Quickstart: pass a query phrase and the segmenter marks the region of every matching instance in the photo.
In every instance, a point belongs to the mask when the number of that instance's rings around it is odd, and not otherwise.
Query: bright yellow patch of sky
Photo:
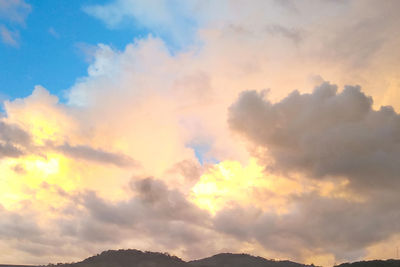
[[[16,159],[10,159],[0,162],[0,172],[3,174],[0,179],[0,203],[7,208],[12,208],[21,201],[31,199],[33,194],[37,195],[42,189],[43,183],[56,185],[60,188],[68,191],[76,188],[76,179],[68,172],[69,160],[65,157],[59,154],[53,153],[47,153],[45,158],[44,156],[32,155]],[[17,167],[20,171],[15,171]]]
[[[265,168],[257,163],[256,159],[251,158],[247,164],[243,165],[237,161],[224,161],[217,164],[210,170],[201,176],[200,180],[192,189],[192,201],[200,207],[209,211],[214,214],[219,210],[232,204],[238,204],[242,206],[253,206],[263,210],[272,209],[277,212],[285,212],[285,200],[282,196],[302,190],[301,186],[294,180],[289,179],[267,174],[264,170]]]

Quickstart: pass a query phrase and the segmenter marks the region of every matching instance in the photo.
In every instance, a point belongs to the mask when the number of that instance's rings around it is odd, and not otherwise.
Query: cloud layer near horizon
[[[146,250],[168,251],[188,260],[224,251],[253,253],[270,258],[284,258],[327,265],[337,261],[374,257],[393,257],[390,251],[382,252],[385,240],[398,241],[400,212],[398,208],[400,133],[398,60],[400,55],[395,48],[399,43],[397,1],[387,1],[385,6],[372,1],[311,1],[305,4],[295,1],[256,1],[250,6],[237,1],[221,1],[216,7],[204,1],[192,1],[182,8],[174,9],[167,0],[155,10],[143,2],[120,0],[102,6],[84,7],[84,11],[102,20],[110,27],[117,27],[126,18],[152,30],[155,35],[132,41],[122,52],[103,44],[98,45],[86,76],[79,79],[66,92],[66,105],[61,102],[44,88],[38,85],[29,97],[4,102],[6,116],[0,118],[0,249],[6,252],[0,256],[0,261],[14,263],[42,263],[78,260],[105,249],[130,247]],[[193,14],[191,27],[173,27],[187,18]],[[172,45],[185,48],[173,52],[163,39],[176,38]],[[178,38],[190,32],[190,38]]]

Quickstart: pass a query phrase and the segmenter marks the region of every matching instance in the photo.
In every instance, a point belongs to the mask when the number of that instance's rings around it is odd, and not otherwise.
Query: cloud
[[[69,108],[84,111],[79,119],[84,128],[91,128],[90,132],[95,134],[100,142],[98,147],[110,147],[110,141],[119,143],[119,151],[130,156],[139,162],[147,170],[151,171],[151,175],[160,176],[174,165],[185,160],[197,161],[192,149],[187,145],[192,137],[187,132],[184,123],[193,117],[190,112],[205,102],[203,98],[192,98],[191,95],[201,95],[201,90],[208,89],[198,85],[198,81],[203,82],[207,86],[207,79],[202,76],[198,77],[196,69],[188,68],[183,74],[178,70],[185,59],[177,59],[170,54],[161,39],[150,37],[127,46],[124,51],[116,51],[105,45],[99,46],[96,52],[95,60],[89,68],[89,76],[77,83],[68,93]],[[111,87],[115,93],[110,94]]]
[[[7,157],[18,157],[25,154],[26,147],[30,146],[31,139],[29,134],[16,125],[9,124],[4,122],[0,121],[0,158]]]
[[[72,203],[83,208],[76,211],[78,216],[73,216],[72,219],[59,219],[60,231],[71,238],[90,244],[91,242],[108,244],[112,242],[122,244],[133,242],[141,246],[145,243],[151,244],[155,248],[172,251],[183,249],[195,253],[198,244],[206,242],[211,230],[207,229],[210,224],[210,218],[207,212],[200,209],[190,202],[186,198],[181,192],[169,188],[160,180],[152,178],[131,180],[131,196],[123,201],[111,202],[98,196],[94,191],[81,192],[71,197]]]
[[[11,212],[6,210],[0,205],[0,215],[1,221],[0,225],[1,225],[0,235],[1,239],[22,239],[29,240],[35,238],[41,234],[41,230],[34,220],[27,220],[20,214],[16,212]]]
[[[27,17],[31,11],[31,5],[27,4],[24,0],[0,0],[0,36],[2,41],[6,44],[14,47],[18,47],[19,32],[17,29],[17,27],[25,26],[25,21]]]
[[[254,1],[250,6],[243,1],[192,1],[179,8],[174,1],[147,2],[122,0],[84,8],[85,12],[105,22],[110,28],[135,27],[153,34],[133,41],[120,51],[101,43],[93,47],[76,44],[89,58],[88,74],[66,91],[63,103],[39,85],[28,98],[6,101],[4,121],[7,129],[14,125],[31,135],[30,145],[10,137],[1,137],[7,156],[0,159],[0,201],[8,211],[33,220],[38,227],[49,232],[42,236],[27,235],[29,240],[8,237],[0,240],[0,249],[9,249],[0,257],[4,261],[41,263],[78,260],[105,249],[127,247],[167,251],[189,259],[228,250],[311,262],[313,256],[328,255],[332,262],[336,259],[362,257],[365,248],[379,244],[399,232],[397,226],[398,150],[398,103],[399,21],[395,0],[383,5],[375,1],[310,1],[305,4],[298,1]],[[326,83],[309,94],[316,83],[325,79],[335,81],[341,89],[346,84],[363,84],[363,92],[354,85],[338,92],[335,86]],[[232,108],[228,109],[243,90],[262,90],[269,87],[268,99],[257,92],[245,92]],[[201,210],[196,188],[215,212]],[[248,150],[235,132],[258,149]],[[11,157],[10,147],[24,153],[18,157]],[[12,32],[19,23],[2,23]],[[141,168],[127,168],[133,159]],[[170,49],[171,44],[180,43],[183,49]],[[294,88],[302,88],[299,92],[286,96]],[[382,104],[394,106],[379,109]],[[108,163],[122,167],[113,169]],[[31,217],[27,210],[38,214]]]
[[[311,177],[318,179],[334,176],[347,178],[354,189],[366,188],[371,189],[390,189],[399,184],[398,174],[400,170],[400,141],[398,137],[400,132],[400,116],[389,106],[381,107],[378,111],[372,108],[372,98],[365,95],[358,86],[346,86],[342,92],[337,93],[337,87],[328,83],[323,83],[310,94],[301,94],[296,90],[279,102],[273,103],[265,99],[265,95],[252,91],[243,92],[236,103],[230,107],[229,123],[231,128],[245,137],[255,145],[266,149],[266,155],[271,156],[274,161],[271,167],[278,171],[289,172],[302,172]]]
[[[72,146],[67,143],[58,147],[54,148],[58,151],[66,155],[73,158],[89,160],[101,163],[107,163],[122,167],[127,167],[136,165],[136,163],[133,159],[126,155],[122,154],[108,152],[100,149],[95,149],[84,145]]]
[[[76,53],[81,57],[83,58],[85,62],[90,63],[92,63],[93,62],[95,58],[96,52],[98,49],[98,47],[94,45],[89,44],[82,42],[77,42],[79,43],[75,43],[74,48],[76,49]]]
[[[146,178],[131,181],[131,187],[135,195],[127,201],[123,201],[116,204],[110,205],[104,200],[98,198],[94,192],[90,192],[83,197],[84,205],[97,220],[107,223],[115,224],[120,226],[131,227],[137,224],[143,224],[143,228],[147,222],[154,221],[183,221],[188,223],[201,224],[207,221],[207,213],[201,210],[187,200],[185,196],[180,192],[176,190],[170,189],[160,180],[152,178]]]
[[[287,28],[280,25],[270,25],[266,27],[266,31],[272,35],[281,35],[281,36],[289,39],[296,43],[299,43],[303,39],[301,31],[297,30],[299,29],[291,28]]]
[[[48,33],[55,38],[58,39],[60,38],[60,34],[52,27],[51,26],[48,30]]]
[[[302,93],[294,91],[279,101],[273,102],[268,99],[268,91],[244,91],[230,108],[228,119],[230,127],[246,141],[251,151],[265,167],[266,171],[286,176],[302,177],[300,181],[305,184],[307,180],[322,181],[334,181],[336,188],[340,182],[344,187],[337,193],[326,195],[313,189],[299,192],[286,196],[286,211],[280,215],[251,208],[245,209],[239,206],[219,211],[216,216],[215,223],[216,228],[242,240],[250,240],[255,239],[267,248],[277,251],[285,251],[298,257],[305,257],[308,253],[315,254],[332,253],[336,261],[355,260],[363,257],[366,248],[390,238],[397,234],[400,230],[394,222],[399,220],[400,214],[397,207],[399,197],[397,193],[400,181],[398,177],[399,170],[400,142],[400,116],[389,105],[374,110],[372,97],[366,96],[359,86],[346,86],[339,93],[336,85],[324,82],[310,93]],[[228,226],[224,226],[234,218],[243,218]]]
[[[157,36],[161,36],[165,39],[169,40],[176,45],[180,46],[189,42],[194,34],[196,22],[194,18],[190,15],[193,10],[193,3],[187,2],[183,3],[172,0],[141,1],[123,0],[118,0],[102,5],[96,5],[84,6],[83,9],[86,13],[103,21],[108,27],[113,28],[120,27],[124,23],[140,29],[144,28]]]
[[[14,146],[10,144],[1,144],[0,147],[0,158],[5,157],[17,157],[22,155],[23,153],[23,152],[19,150]]]
[[[18,32],[13,32],[3,25],[0,25],[0,35],[3,42],[8,45],[16,47],[17,45],[18,47],[17,37],[18,39]]]
[[[6,20],[15,23],[24,25],[26,18],[31,11],[31,5],[27,4],[24,0],[0,0],[0,19]]]
[[[289,212],[282,215],[266,212],[249,208],[245,209],[238,207],[222,210],[216,215],[214,223],[218,230],[234,236],[240,240],[250,240],[255,239],[268,249],[273,251],[280,252],[299,258],[305,257],[307,251],[311,251],[315,254],[322,253],[333,253],[337,261],[352,260],[359,259],[364,253],[364,247],[385,239],[398,232],[399,228],[395,221],[399,220],[400,214],[396,206],[398,196],[386,197],[381,195],[379,199],[356,203],[347,200],[321,196],[312,193],[299,196],[293,196],[291,200],[291,208]]]
[[[99,163],[107,163],[122,167],[130,167],[138,164],[130,157],[122,153],[113,153],[98,148],[94,148],[87,144],[71,145],[66,141],[67,137],[58,135],[56,140],[53,133],[56,129],[40,116],[29,118],[24,121],[22,116],[20,115],[18,124],[7,123],[0,120],[0,157],[18,157],[24,155],[40,155],[44,157],[49,153],[55,151],[63,154],[71,158],[88,160]],[[6,109],[10,115],[16,111],[20,114],[24,114],[24,109],[29,111],[31,108],[35,108],[37,115],[41,113],[51,112],[54,114],[58,100],[52,96],[42,87],[37,87],[31,97],[22,101],[21,99],[11,102],[6,102]],[[38,130],[41,136],[41,140],[34,140],[29,132],[32,131],[32,121],[34,121],[34,125],[39,126]],[[59,114],[61,118],[66,114]],[[68,120],[64,117],[65,124]],[[50,135],[45,133],[52,133]]]
[[[10,124],[0,121],[0,137],[3,142],[10,143],[8,142],[14,143],[14,142],[18,144],[27,145],[30,143],[31,139],[29,134],[25,131],[20,128],[16,125]]]
[[[12,168],[14,172],[18,173],[19,174],[25,174],[26,172],[26,171],[22,165],[20,164],[15,165],[13,168]]]
[[[192,160],[184,160],[182,161],[177,163],[171,168],[170,172],[173,173],[179,173],[188,180],[196,183],[204,171],[204,169],[199,163],[199,162]]]

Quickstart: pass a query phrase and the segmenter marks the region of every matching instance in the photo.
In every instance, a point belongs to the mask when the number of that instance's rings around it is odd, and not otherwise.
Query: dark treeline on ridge
[[[78,263],[60,264],[56,264],[56,266],[66,267],[226,267],[277,267],[303,267],[314,266],[312,265],[306,265],[288,261],[282,261],[268,260],[261,257],[257,257],[246,254],[240,254],[224,253],[215,255],[207,258],[186,262],[179,258],[166,253],[152,252],[144,252],[137,250],[130,249],[128,250],[113,250],[105,251],[95,256],[90,257]],[[47,266],[55,266],[55,264],[50,264]]]
[[[207,258],[185,262],[181,259],[168,253],[150,252],[149,251],[143,252],[139,250],[130,249],[124,250],[109,250],[88,258],[80,262],[72,263],[65,263],[49,264],[45,266],[0,265],[0,267],[52,267],[56,266],[61,267],[311,267],[315,265],[306,265],[289,261],[284,261],[270,260],[260,257],[244,254],[222,253]],[[343,263],[335,267],[400,267],[400,260],[374,260],[372,261],[365,261],[350,263]]]

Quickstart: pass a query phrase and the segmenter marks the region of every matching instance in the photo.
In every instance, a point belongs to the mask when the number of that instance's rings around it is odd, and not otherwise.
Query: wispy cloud
[[[58,39],[60,38],[60,34],[52,27],[51,26],[48,30],[49,34],[53,36],[54,38]]]
[[[198,19],[192,14],[197,1],[192,1],[178,2],[174,0],[143,1],[119,0],[103,5],[96,5],[84,6],[83,9],[86,13],[103,21],[108,27],[113,29],[126,26],[140,29],[144,29],[156,36],[160,36],[169,43],[181,47],[191,43],[195,35]]]
[[[11,22],[14,23],[21,24],[21,25],[25,24],[25,20],[28,15],[31,11],[32,9],[31,5],[27,3],[23,0],[0,0],[0,19],[6,20]]]
[[[17,42],[18,36],[18,32],[13,32],[9,30],[6,26],[2,25],[0,25],[0,35],[3,42],[4,43],[11,46],[17,47],[18,45],[18,40]]]
[[[3,43],[16,47],[18,46],[19,33],[18,28],[25,26],[25,21],[27,17],[32,10],[31,5],[27,4],[24,0],[0,0],[0,33]]]

